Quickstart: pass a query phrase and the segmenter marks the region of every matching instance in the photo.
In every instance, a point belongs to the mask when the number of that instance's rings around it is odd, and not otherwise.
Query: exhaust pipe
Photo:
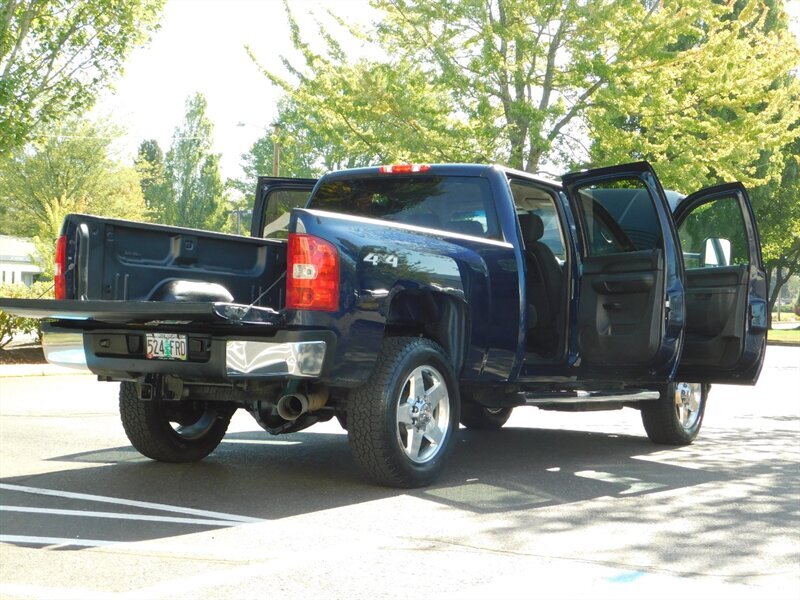
[[[288,421],[294,421],[303,414],[318,410],[324,406],[328,399],[328,393],[326,389],[322,391],[317,391],[306,394],[297,392],[288,394],[281,397],[278,402],[276,407],[279,416]]]

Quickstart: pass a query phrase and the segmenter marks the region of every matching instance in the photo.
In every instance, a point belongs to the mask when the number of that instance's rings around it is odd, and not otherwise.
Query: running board
[[[575,405],[596,405],[613,404],[624,405],[630,403],[655,400],[659,398],[659,391],[642,391],[627,393],[610,394],[602,392],[571,391],[558,394],[542,395],[525,394],[525,405],[532,406],[560,408]]]

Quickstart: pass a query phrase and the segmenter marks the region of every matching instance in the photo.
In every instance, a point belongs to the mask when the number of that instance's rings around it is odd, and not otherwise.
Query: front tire
[[[669,384],[660,390],[660,396],[658,400],[642,403],[641,408],[642,421],[649,439],[655,443],[678,446],[691,444],[697,436],[702,424],[709,388],[707,384],[676,382]]]
[[[459,418],[459,399],[455,376],[441,346],[425,338],[385,338],[372,375],[365,385],[351,393],[347,414],[348,437],[356,462],[376,483],[394,487],[410,488],[428,485],[439,476],[452,449]]]
[[[207,402],[186,400],[178,402],[146,401],[139,399],[135,383],[123,381],[120,385],[119,399],[120,417],[127,436],[132,445],[144,456],[158,461],[178,463],[198,461],[209,455],[219,444],[226,432],[235,408]]]

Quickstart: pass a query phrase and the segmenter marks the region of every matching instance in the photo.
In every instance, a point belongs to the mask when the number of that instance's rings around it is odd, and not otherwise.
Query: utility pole
[[[273,177],[279,177],[280,161],[280,144],[279,140],[280,130],[280,122],[276,122],[272,124],[274,129],[273,134],[273,144],[274,148],[273,157]]]

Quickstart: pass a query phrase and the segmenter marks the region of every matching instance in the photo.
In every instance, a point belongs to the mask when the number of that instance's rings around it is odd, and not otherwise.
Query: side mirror
[[[731,262],[731,241],[725,238],[708,238],[704,240],[703,251],[701,257],[701,266],[706,267],[730,266]]]

